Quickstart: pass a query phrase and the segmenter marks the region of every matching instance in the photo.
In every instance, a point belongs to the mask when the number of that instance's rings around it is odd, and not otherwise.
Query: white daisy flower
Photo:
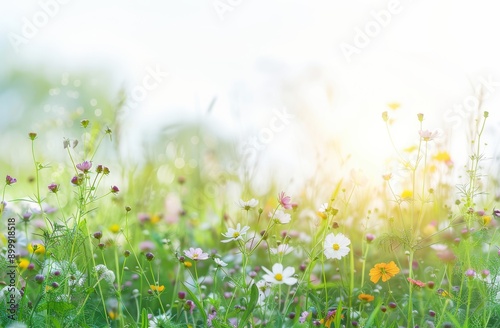
[[[276,223],[285,224],[289,223],[291,220],[291,215],[281,210],[276,210],[273,217],[273,213],[269,213],[269,217],[273,219]]]
[[[228,264],[224,262],[224,261],[219,258],[214,258],[215,263],[219,266],[222,267],[224,267],[228,265]]]
[[[281,256],[286,255],[290,253],[294,250],[294,247],[290,246],[287,244],[281,244],[276,248],[270,248],[271,255],[272,254],[277,254]]]
[[[263,305],[265,302],[266,298],[270,295],[271,289],[271,284],[268,282],[264,280],[260,280],[255,283],[259,291],[259,295],[258,302],[259,305]]]
[[[225,238],[229,238],[225,240],[220,241],[226,243],[233,241],[240,240],[244,239],[243,238],[243,237],[250,228],[249,226],[244,226],[242,229],[240,223],[238,223],[236,229],[230,228],[228,228],[228,231],[224,234],[223,232],[222,234]]]
[[[251,199],[247,201],[243,201],[241,198],[238,202],[239,205],[242,209],[247,211],[257,206],[259,202],[258,201],[258,200],[251,198],[253,199]]]
[[[326,212],[326,211],[328,208],[328,203],[324,203],[319,207],[318,211],[322,213]]]
[[[275,263],[272,268],[272,271],[264,267],[261,268],[267,273],[262,278],[266,281],[273,284],[283,284],[292,285],[296,284],[298,280],[293,277],[295,270],[293,267],[288,267],[283,270],[283,265],[279,263]]]
[[[348,254],[350,250],[349,246],[351,242],[346,236],[341,233],[337,234],[337,235],[331,233],[326,236],[324,243],[324,253],[327,259],[340,259]]]

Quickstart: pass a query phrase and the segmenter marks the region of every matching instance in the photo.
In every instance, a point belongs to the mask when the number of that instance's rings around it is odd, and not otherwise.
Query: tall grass
[[[102,127],[100,122],[80,121],[83,139],[63,139],[61,150],[68,155],[65,163],[44,163],[36,149],[45,136],[29,132],[22,152],[32,152],[32,172],[22,172],[14,181],[7,166],[1,206],[2,228],[15,219],[15,237],[2,236],[1,278],[5,281],[0,297],[0,324],[6,327],[289,327],[500,327],[499,283],[500,261],[498,227],[500,212],[495,209],[494,186],[482,170],[485,127],[489,113],[482,112],[473,128],[468,164],[462,185],[450,186],[446,177],[454,173],[452,156],[436,142],[441,136],[426,129],[423,114],[419,114],[412,129],[416,144],[403,150],[394,145],[388,112],[381,115],[399,164],[393,172],[376,177],[362,177],[358,172],[336,178],[329,194],[310,199],[302,194],[290,195],[278,187],[265,197],[247,181],[235,181],[238,172],[219,172],[215,177],[202,173],[210,152],[200,149],[198,153],[198,169],[184,167],[167,156],[153,158],[134,168],[126,163],[108,163],[107,154],[99,151],[102,144],[113,143],[112,128]],[[9,242],[16,247],[14,286],[9,286]],[[244,195],[230,195],[228,184],[238,184]],[[163,183],[167,175],[172,183]]]

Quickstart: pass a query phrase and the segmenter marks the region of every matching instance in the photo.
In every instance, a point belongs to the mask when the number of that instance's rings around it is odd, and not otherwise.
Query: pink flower
[[[11,185],[17,182],[17,179],[12,177],[8,175],[6,177],[6,183],[7,185]]]
[[[294,206],[293,205],[291,201],[291,197],[290,196],[286,196],[284,192],[282,191],[278,196],[278,200],[281,205],[284,209],[290,209]]]
[[[439,135],[438,131],[420,130],[419,133],[420,137],[425,141],[431,141]]]
[[[413,278],[408,277],[407,280],[413,285],[419,287],[425,287],[426,285],[425,283],[419,280],[411,279]]]
[[[192,314],[196,306],[195,305],[193,301],[189,300],[187,301],[186,302],[186,306],[188,310],[189,308],[190,314]]]
[[[309,312],[305,311],[303,312],[302,312],[299,318],[299,323],[304,323],[306,320],[309,314]]]
[[[476,272],[472,269],[468,269],[465,273],[465,275],[469,278],[474,278],[476,274]]]
[[[92,166],[92,162],[88,161],[84,161],[84,162],[77,164],[76,167],[79,170],[85,173],[86,173],[90,170]]]
[[[204,253],[202,249],[200,248],[196,248],[196,249],[191,247],[189,250],[185,250],[184,253],[185,255],[193,260],[197,261],[198,260],[207,260],[209,257],[208,253]]]
[[[76,176],[75,176],[71,179],[71,183],[74,185],[81,185],[83,183],[84,175],[80,173]]]
[[[48,188],[51,192],[56,193],[57,193],[59,189],[59,185],[54,183],[52,183],[48,185]]]
[[[156,247],[155,246],[154,242],[150,241],[144,241],[139,244],[139,250],[142,252],[146,252],[155,250]]]
[[[140,214],[139,212],[137,216],[140,223],[143,224],[150,221],[151,219],[150,215],[148,213],[144,213],[142,211]]]

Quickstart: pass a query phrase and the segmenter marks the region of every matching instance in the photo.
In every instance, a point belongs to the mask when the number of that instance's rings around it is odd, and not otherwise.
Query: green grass
[[[16,178],[16,182],[6,179],[2,194],[2,231],[7,231],[9,221],[15,220],[15,237],[1,236],[0,280],[5,286],[0,294],[0,326],[7,327],[17,321],[28,327],[207,327],[272,327],[500,327],[500,289],[499,218],[494,211],[496,203],[494,181],[482,169],[484,147],[483,134],[488,115],[485,111],[474,126],[469,162],[458,186],[447,183],[454,173],[450,155],[433,140],[434,136],[425,132],[423,115],[415,122],[415,147],[394,150],[400,165],[396,174],[366,179],[339,175],[331,186],[306,185],[304,189],[329,189],[329,196],[315,196],[305,190],[280,200],[281,186],[276,186],[267,194],[252,189],[250,181],[238,179],[238,172],[226,170],[223,160],[209,159],[214,153],[209,147],[197,147],[198,167],[177,166],[174,159],[187,151],[178,150],[171,156],[151,156],[138,164],[122,163],[108,151],[115,143],[112,130],[98,121],[81,120],[82,139],[65,141],[66,162],[52,163],[49,153],[38,153],[45,136],[29,133],[18,152],[30,154],[33,163],[5,163],[0,172]],[[341,234],[349,238],[348,253],[332,259],[325,250],[325,239]],[[374,283],[375,265],[393,261],[398,272]],[[242,209],[236,204],[240,198],[246,201],[255,198],[259,204]],[[188,147],[190,135],[188,130],[177,141],[179,147]],[[203,250],[198,260],[190,258],[185,252],[191,248]],[[9,244],[15,245],[17,257],[13,263],[8,262]],[[284,244],[294,248],[289,254],[271,251]],[[12,264],[16,268],[11,289],[8,267]],[[230,194],[228,185],[237,185],[242,195]],[[282,264],[282,271],[267,272],[277,263]],[[385,112],[383,118],[390,135],[391,124]],[[234,235],[238,224],[249,229]],[[11,296],[15,305],[11,316],[9,311]],[[86,161],[92,164],[88,170],[81,165]],[[227,266],[218,264],[215,259],[222,260]],[[329,248],[336,250],[336,241]]]

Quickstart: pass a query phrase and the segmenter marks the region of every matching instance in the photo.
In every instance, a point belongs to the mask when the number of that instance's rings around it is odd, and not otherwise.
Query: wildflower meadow
[[[0,170],[3,181],[1,204],[0,317],[0,327],[198,327],[429,327],[500,327],[500,212],[497,176],[483,164],[493,160],[484,156],[484,149],[489,146],[484,134],[489,114],[479,110],[470,124],[470,141],[462,146],[468,155],[465,167],[455,167],[454,156],[439,141],[447,137],[425,125],[428,114],[418,114],[405,130],[412,138],[412,144],[400,145],[391,130],[396,124],[388,107],[375,124],[387,127],[387,147],[393,149],[392,168],[373,177],[354,171],[346,175],[332,168],[328,182],[305,183],[302,190],[288,190],[287,185],[271,184],[270,190],[263,193],[250,181],[240,165],[227,166],[225,160],[217,158],[213,147],[198,148],[199,166],[182,165],[167,153],[130,164],[116,155],[118,125],[82,115],[75,117],[76,130],[66,131],[53,152],[40,152],[49,137],[40,131],[26,131],[15,149],[4,147],[3,152],[15,152],[21,161],[3,161]],[[177,143],[186,148],[193,147],[191,133]]]

